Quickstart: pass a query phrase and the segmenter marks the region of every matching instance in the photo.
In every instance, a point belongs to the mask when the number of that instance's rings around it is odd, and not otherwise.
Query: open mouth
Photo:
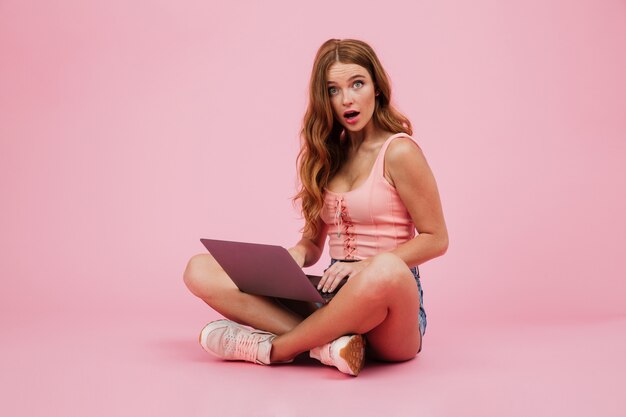
[[[344,118],[348,121],[350,121],[356,118],[360,113],[357,111],[348,111],[344,113]]]

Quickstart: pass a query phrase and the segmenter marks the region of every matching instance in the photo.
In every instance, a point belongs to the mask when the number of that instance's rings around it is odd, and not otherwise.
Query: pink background
[[[341,377],[314,366],[267,368],[222,363],[205,356],[194,343],[201,325],[217,316],[188,293],[180,278],[188,257],[203,250],[198,238],[209,237],[293,245],[302,223],[290,200],[296,189],[295,163],[311,65],[318,46],[330,37],[363,39],[373,45],[391,77],[397,106],[408,116],[438,180],[451,241],[448,254],[421,267],[431,343],[416,361],[396,366],[383,378],[385,367],[372,366],[369,385],[336,384],[326,401],[347,408],[344,396],[380,392],[380,387],[406,387],[421,381],[424,399],[402,394],[402,404],[425,415],[493,414],[522,415],[529,411],[596,413],[601,404],[606,415],[624,415],[626,404],[611,391],[626,373],[621,347],[626,347],[626,283],[622,266],[626,235],[626,3],[622,1],[397,1],[353,3],[322,0],[305,6],[289,1],[243,2],[169,1],[69,1],[43,2],[7,0],[0,3],[0,232],[1,311],[0,382],[8,415],[51,415],[148,415],[205,415],[218,409],[223,415],[243,415],[250,406],[230,401],[223,384],[246,378],[262,382],[274,377],[308,381],[316,388]],[[262,391],[247,395],[261,400],[269,415],[309,415],[302,408],[311,393],[278,406]],[[514,382],[548,378],[548,385],[530,391],[504,383],[513,370],[498,374],[513,356]],[[494,398],[471,405],[467,402],[488,391]],[[594,380],[589,386],[569,385],[574,374],[578,380]],[[363,412],[377,413],[390,407],[370,405]],[[474,356],[460,352],[482,342]],[[327,255],[312,271],[326,267]]]

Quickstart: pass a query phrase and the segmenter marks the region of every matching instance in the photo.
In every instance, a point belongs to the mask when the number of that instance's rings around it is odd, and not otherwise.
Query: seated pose
[[[351,375],[357,375],[363,367],[365,355],[382,361],[406,361],[420,353],[426,322],[418,265],[445,253],[448,246],[448,237],[436,183],[425,157],[413,138],[411,122],[391,105],[391,91],[388,77],[372,48],[363,41],[330,39],[317,51],[310,82],[309,101],[302,128],[302,145],[298,159],[300,189],[295,199],[300,202],[305,223],[301,240],[288,251],[302,268],[318,262],[328,236],[332,262],[324,272],[319,285],[323,291],[333,292],[342,280],[348,280],[330,302],[323,306],[302,302],[289,302],[241,292],[210,254],[195,255],[189,262],[183,278],[190,291],[228,319],[211,322],[200,333],[200,343],[204,349],[226,360],[242,360],[265,365],[290,362],[298,355],[308,351],[310,356]]]

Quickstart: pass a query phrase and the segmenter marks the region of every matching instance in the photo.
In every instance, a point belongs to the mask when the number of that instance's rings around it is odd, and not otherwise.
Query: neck
[[[376,128],[372,122],[366,125],[361,131],[353,132],[346,130],[346,135],[350,148],[357,149],[364,144],[374,143],[379,141],[384,134],[382,130]]]

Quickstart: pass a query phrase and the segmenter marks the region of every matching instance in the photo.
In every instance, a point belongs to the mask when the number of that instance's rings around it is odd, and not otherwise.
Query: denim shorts
[[[423,338],[427,325],[427,316],[424,308],[423,299],[423,292],[420,280],[419,270],[417,266],[410,268],[410,270],[415,278],[418,289],[419,295],[420,306],[419,317],[419,327],[420,333]],[[339,260],[332,258],[329,267],[333,265],[336,262],[356,262],[352,260]]]

